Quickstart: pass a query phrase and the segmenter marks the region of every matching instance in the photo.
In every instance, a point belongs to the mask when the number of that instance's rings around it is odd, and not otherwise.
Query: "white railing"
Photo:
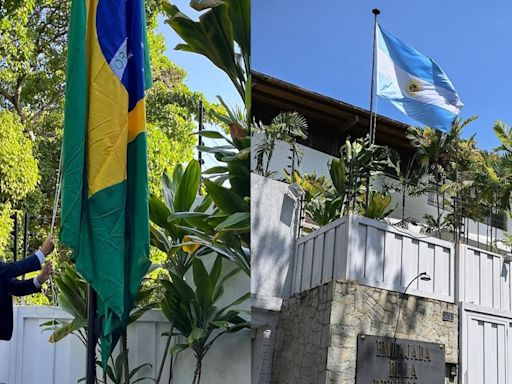
[[[0,384],[73,384],[85,375],[85,347],[75,336],[69,336],[55,344],[48,343],[49,332],[42,332],[40,324],[51,319],[69,319],[69,315],[57,308],[47,307],[16,307],[14,320],[15,328],[13,338],[10,342],[0,342]],[[214,345],[203,363],[203,376],[208,383],[221,384],[250,384],[250,334],[248,330],[227,336]],[[154,378],[165,349],[165,337],[161,334],[169,331],[170,324],[159,310],[152,310],[128,328],[128,344],[131,369],[141,364],[149,363],[153,366],[142,369],[136,377],[150,377]],[[194,367],[194,358],[191,351],[186,351],[179,355],[174,371],[173,383],[183,384],[192,382]],[[168,358],[162,382],[168,383],[169,361]],[[141,384],[154,382],[150,380],[142,380]]]
[[[413,282],[407,292],[416,295],[450,302],[454,302],[455,248],[452,243],[427,236],[416,234],[384,223],[358,216],[351,215],[339,219],[299,239],[296,246],[294,273],[292,292],[297,293],[310,288],[318,286],[331,280],[353,280],[363,284],[394,291],[403,291],[410,282],[421,272],[427,272],[431,278],[430,282],[418,279]]]
[[[511,267],[510,262],[501,255],[467,245],[461,244],[459,250],[459,274],[458,301],[503,311],[512,311],[512,300]]]

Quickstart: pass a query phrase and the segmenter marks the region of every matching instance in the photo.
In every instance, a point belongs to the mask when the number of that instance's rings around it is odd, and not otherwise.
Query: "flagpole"
[[[373,123],[374,93],[375,68],[376,60],[376,56],[377,38],[376,40],[377,32],[377,18],[380,13],[380,9],[373,9],[372,12],[374,15],[374,24],[373,47],[372,63],[371,82],[370,105],[370,140],[373,145],[375,141],[375,134],[376,124]]]
[[[198,124],[198,132],[199,130],[198,139],[198,146],[201,147],[203,146],[203,139],[201,135],[201,133],[204,129],[203,121],[204,119],[204,111],[203,102],[201,99],[199,102]],[[201,174],[202,174],[203,161],[202,156],[202,149],[198,147],[198,160],[200,168]],[[202,185],[202,182],[200,182],[199,187],[199,195],[202,195],[201,189]]]
[[[87,344],[87,365],[86,384],[96,384],[96,347],[98,336],[96,322],[97,294],[93,288],[89,284],[88,293],[88,321]]]
[[[374,144],[375,140],[376,120],[374,121],[373,117],[374,99],[374,86],[375,72],[376,54],[377,38],[376,40],[377,32],[377,18],[380,13],[380,10],[375,8],[371,11],[374,15],[374,27],[373,42],[372,65],[371,78],[370,89],[371,87],[370,96],[370,105],[369,128],[370,144]],[[368,173],[367,177],[366,188],[366,194],[365,198],[366,202],[366,213],[368,213],[369,206],[370,184],[370,176]]]

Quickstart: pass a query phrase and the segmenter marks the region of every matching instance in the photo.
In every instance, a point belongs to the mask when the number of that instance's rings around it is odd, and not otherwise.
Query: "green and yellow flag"
[[[146,133],[145,120],[145,91],[151,82],[144,7],[143,0],[72,0],[71,18],[69,31],[62,173],[62,199],[60,241],[72,249],[76,268],[98,294],[98,314],[102,323],[101,337],[103,361],[110,355],[121,331],[126,324],[143,277],[149,266],[149,229]]]

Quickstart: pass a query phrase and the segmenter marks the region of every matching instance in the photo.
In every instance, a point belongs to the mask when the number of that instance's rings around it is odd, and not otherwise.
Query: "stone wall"
[[[351,384],[355,382],[357,346],[357,335],[362,333],[383,336],[394,336],[396,326],[396,337],[445,344],[446,363],[458,364],[458,307],[454,304],[423,298],[408,296],[401,299],[399,293],[366,286],[351,282],[331,282],[302,293],[299,297],[295,297],[285,300],[276,333],[276,345],[272,383],[287,384]],[[454,321],[443,321],[443,311],[452,312]]]

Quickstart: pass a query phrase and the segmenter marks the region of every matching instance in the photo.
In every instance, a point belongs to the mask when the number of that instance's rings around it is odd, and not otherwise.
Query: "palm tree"
[[[463,128],[478,117],[474,116],[465,120],[457,119],[453,122],[451,129],[445,133],[429,127],[424,128],[410,127],[408,130],[407,137],[411,142],[416,151],[416,157],[420,166],[426,175],[432,175],[432,178],[426,179],[431,191],[436,193],[437,217],[432,220],[439,238],[442,225],[442,220],[441,203],[440,198],[442,194],[442,187],[450,171],[454,169],[453,159],[460,141],[460,135]]]
[[[396,170],[398,182],[398,186],[394,186],[395,191],[397,189],[401,196],[401,220],[400,224],[406,225],[408,220],[405,216],[406,198],[410,196],[420,195],[424,193],[425,189],[425,185],[423,181],[424,173],[424,168],[418,166],[417,162],[416,153],[406,163],[405,167],[401,167],[402,163],[400,160],[396,162],[397,166]]]
[[[269,125],[260,124],[256,126],[256,131],[263,134],[263,138],[255,147],[256,166],[255,171],[259,174],[265,177],[271,177],[276,173],[269,170],[270,164],[277,141],[283,141],[291,146],[292,154],[292,160],[291,173],[295,172],[295,159],[298,167],[301,163],[303,154],[301,149],[295,141],[299,138],[304,140],[308,137],[307,130],[307,121],[303,116],[296,112],[282,112],[275,116]]]

